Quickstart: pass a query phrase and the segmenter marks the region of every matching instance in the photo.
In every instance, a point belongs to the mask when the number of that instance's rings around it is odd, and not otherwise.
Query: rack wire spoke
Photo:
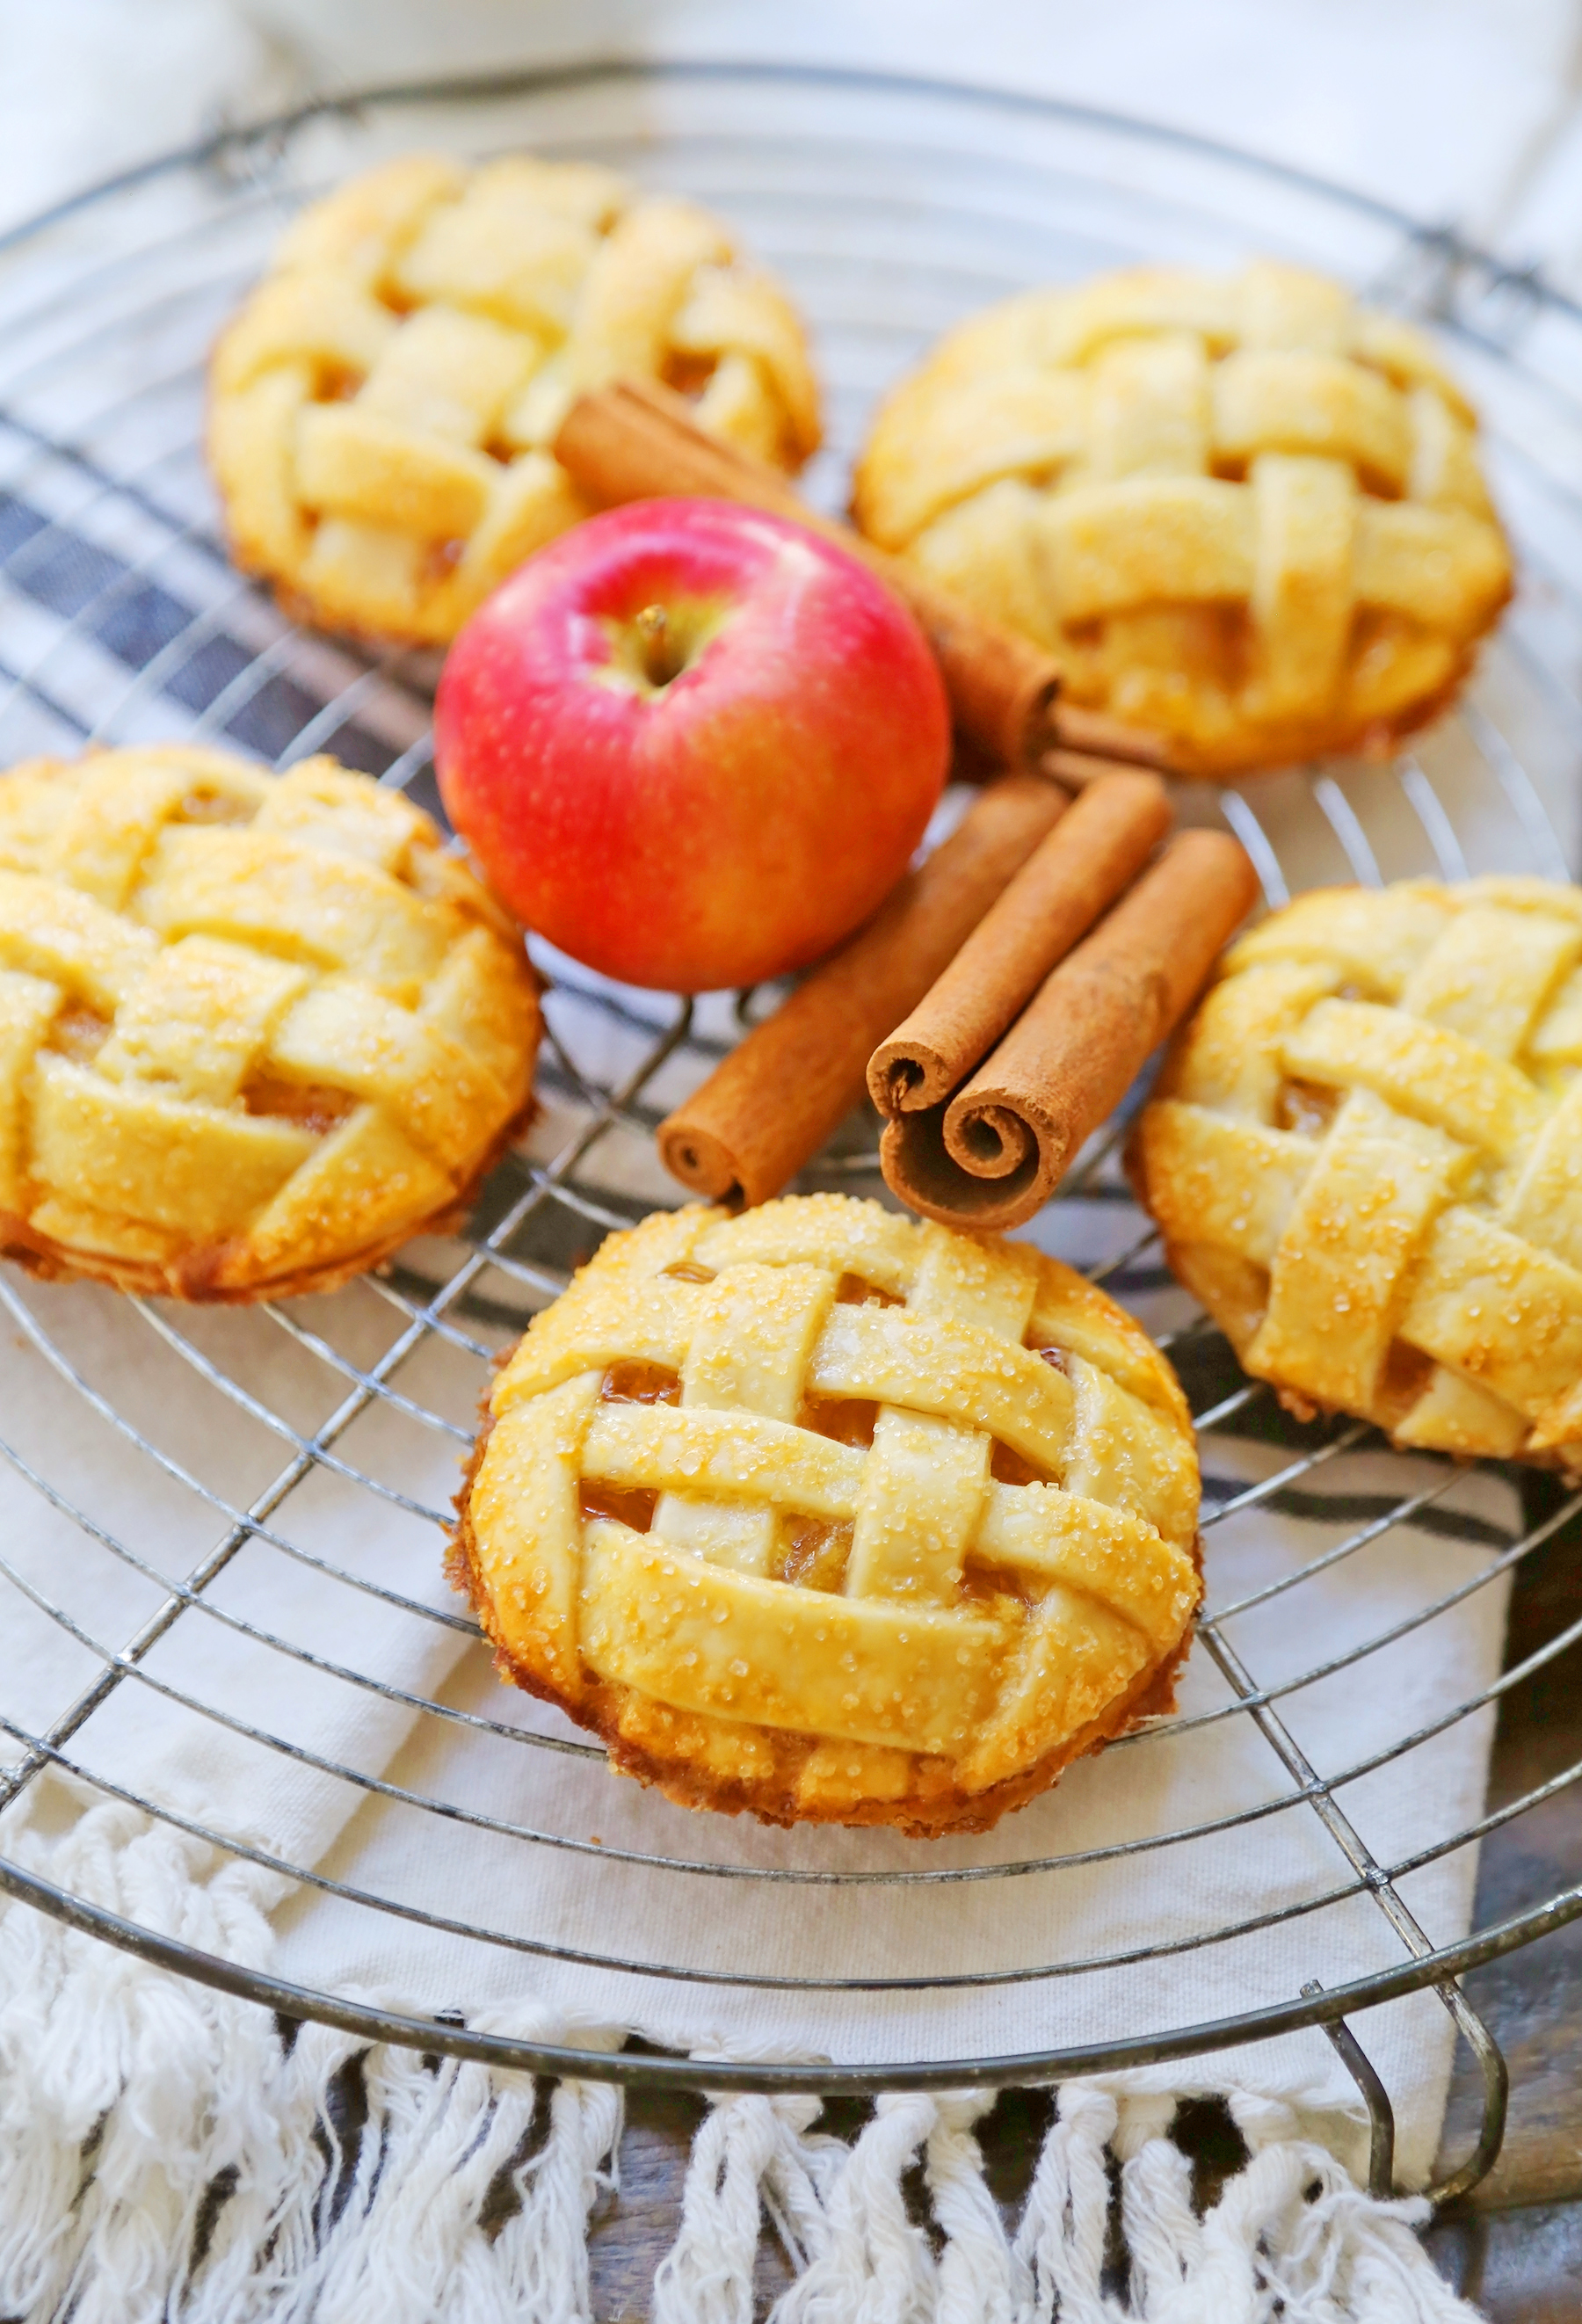
[[[97,1392],[48,1336],[9,1284],[0,1277],[0,1300],[36,1350],[65,1382],[134,1450],[230,1522],[298,1563],[350,1588],[378,1598],[400,1610],[477,1636],[477,1624],[471,1618],[430,1607],[367,1576],[359,1575],[311,1551],[254,1518],[165,1452]],[[380,1384],[360,1374],[374,1393]]]
[[[360,1486],[405,1512],[443,1528],[448,1522],[446,1511],[422,1501],[383,1479],[374,1477],[333,1452],[318,1434],[304,1434],[216,1364],[146,1301],[138,1296],[133,1302],[152,1331],[205,1380],[238,1407],[317,1466]],[[371,1403],[382,1396],[387,1382],[375,1371],[363,1372],[352,1368],[358,1387]]]
[[[8,1443],[0,1438],[0,1455],[62,1515],[130,1568],[179,1597],[187,1609],[274,1653],[337,1680],[420,1712],[512,1742],[591,1759],[603,1757],[597,1748],[537,1733],[458,1709],[319,1655],[247,1620],[182,1582],[173,1581],[45,1481]],[[122,1666],[122,1657],[87,1632],[1,1556],[0,1572],[33,1606],[111,1668]],[[140,1666],[126,1665],[126,1674],[160,1685],[171,1700],[206,1717],[227,1717],[194,1697],[153,1680]],[[274,1748],[280,1740],[261,1729],[240,1730]],[[319,1762],[328,1772],[345,1772],[329,1761]],[[457,1627],[476,1637],[475,1626],[458,1623]],[[501,1827],[522,1837],[523,1827]],[[428,1610],[415,1603],[410,1609],[419,1614]]]
[[[1274,1683],[1237,1690],[1233,1702],[1204,1712],[1160,1720],[1118,1739],[1111,1748],[1164,1737],[1175,1737],[1219,1724],[1245,1712],[1259,1713],[1287,1698],[1318,1685],[1385,1649],[1489,1586],[1525,1558],[1557,1527],[1552,1525],[1522,1537],[1468,1580],[1347,1650]],[[1199,1615],[1198,1636],[1218,1640],[1223,1616]],[[1582,1496],[1567,1503],[1562,1522],[1582,1510]]]
[[[347,1379],[372,1388],[380,1401],[402,1413],[428,1430],[471,1446],[476,1431],[458,1425],[403,1394],[386,1382],[373,1380],[371,1374],[285,1312],[277,1303],[263,1303],[260,1310],[305,1350]]]
[[[173,463],[190,461],[191,445],[185,440],[154,454],[120,483],[106,475],[98,481],[90,498],[73,506],[69,514],[48,516],[0,555],[0,583],[14,590],[51,558],[78,548],[85,521],[91,522],[100,511],[118,512],[124,505],[124,491]],[[74,622],[80,627],[86,616],[98,615],[145,576],[150,568],[174,549],[206,548],[202,518],[193,517],[168,529],[161,527],[152,547],[99,586],[74,609]],[[5,489],[14,498],[60,464],[57,454],[29,438],[33,456],[28,466],[7,476]],[[0,410],[0,429],[12,427],[9,416]],[[37,664],[27,674],[36,675]]]
[[[1266,1502],[1301,1479],[1376,1434],[1369,1423],[1358,1422],[1347,1425],[1323,1443],[1305,1452],[1267,1478],[1249,1485],[1208,1510],[1200,1520],[1203,1532],[1229,1517]]]
[[[382,1268],[363,1278],[365,1286],[414,1323],[418,1323],[426,1312],[425,1304],[408,1297],[394,1281],[388,1268]],[[428,1326],[427,1335],[488,1364],[493,1360],[499,1351],[463,1332],[445,1319],[437,1316]],[[490,1254],[491,1268],[499,1265],[500,1253]]]
[[[1242,1411],[1262,1394],[1267,1392],[1265,1382],[1247,1381],[1201,1413],[1193,1415],[1194,1425],[1200,1435],[1206,1434]]]
[[[1221,1623],[1239,1616],[1339,1563],[1442,1499],[1462,1480],[1461,1471],[1451,1466],[1440,1479],[1393,1505],[1388,1511],[1288,1574],[1213,1610],[1212,1618]]]

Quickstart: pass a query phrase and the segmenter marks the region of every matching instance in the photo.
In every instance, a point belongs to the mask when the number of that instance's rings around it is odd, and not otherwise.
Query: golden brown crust
[[[528,1333],[496,1380],[461,1495],[448,1569],[493,1645],[500,1673],[601,1738],[614,1765],[681,1803],[792,1821],[890,1826],[917,1836],[983,1830],[1048,1786],[1069,1763],[1168,1706],[1200,1591],[1195,1452],[1179,1384],[1131,1321],[1069,1270],[1024,1247],[911,1222],[842,1196],[777,1202],[737,1219],[691,1207],[615,1237]],[[874,1419],[839,1400],[884,1381]]]
[[[165,745],[24,764],[0,777],[0,1251],[39,1276],[100,1280],[125,1291],[228,1304],[330,1288],[381,1261],[413,1235],[455,1222],[530,1111],[539,988],[517,930],[419,809],[327,759],[308,760],[278,779],[222,752]]]
[[[234,1242],[193,1250],[169,1268],[138,1264],[70,1250],[36,1233],[17,1215],[0,1210],[0,1259],[10,1260],[41,1281],[97,1281],[129,1294],[173,1298],[199,1304],[236,1305],[283,1300],[337,1289],[380,1267],[416,1237],[453,1232],[465,1223],[483,1185],[514,1143],[525,1134],[538,1108],[533,1098],[506,1124],[469,1179],[438,1212],[401,1228],[371,1247],[323,1264],[295,1268],[236,1287],[225,1280],[236,1255]]]
[[[777,283],[740,259],[722,226],[692,203],[640,196],[606,170],[510,156],[472,170],[421,153],[394,160],[351,181],[299,217],[213,352],[206,436],[235,561],[271,580],[292,617],[377,642],[445,644],[487,595],[534,551],[591,512],[548,448],[572,397],[620,374],[659,378],[695,397],[702,424],[788,471],[802,465],[820,441],[818,396],[799,321]]]
[[[1140,1200],[1159,1222],[1172,1269],[1220,1324],[1248,1372],[1271,1383],[1298,1416],[1341,1411],[1372,1421],[1400,1445],[1575,1469],[1582,1459],[1582,906],[1577,890],[1530,880],[1484,878],[1451,889],[1420,881],[1381,890],[1316,890],[1264,922],[1227,954],[1220,979],[1178,1038],[1132,1139],[1127,1165]]]
[[[1201,776],[1248,773],[1338,750],[1381,752],[1453,701],[1511,591],[1511,559],[1477,465],[1475,416],[1423,337],[1356,304],[1338,283],[1267,262],[1231,278],[1148,267],[1007,301],[953,330],[882,407],[857,469],[853,510],[869,537],[1050,650],[1062,664],[1067,696],[1164,735],[1175,767]]]

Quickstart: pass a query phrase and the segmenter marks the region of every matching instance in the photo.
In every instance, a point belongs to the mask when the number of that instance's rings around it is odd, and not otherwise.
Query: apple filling
[[[77,1002],[60,1010],[53,1020],[45,1045],[50,1050],[81,1065],[90,1064],[112,1031],[111,1024],[89,1007]]]
[[[287,1120],[316,1136],[326,1137],[349,1116],[357,1102],[348,1093],[327,1085],[298,1084],[261,1074],[249,1081],[241,1092],[242,1102],[250,1115]]]
[[[777,1563],[772,1578],[802,1588],[837,1593],[842,1590],[855,1530],[851,1520],[839,1523],[803,1517],[792,1517],[781,1520]]]

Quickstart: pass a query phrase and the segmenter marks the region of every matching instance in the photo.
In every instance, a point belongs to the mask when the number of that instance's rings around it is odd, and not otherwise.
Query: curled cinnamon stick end
[[[658,1144],[666,1167],[682,1184],[711,1199],[755,1204],[781,1191],[864,1094],[867,1064],[876,1042],[915,1005],[1066,807],[1065,796],[1038,776],[1007,775],[983,791],[951,836],[895,890],[876,916],[806,978],[776,1013],[750,1033],[692,1096],[660,1125]]]
[[[1093,712],[1073,711],[1057,700],[1060,670],[1051,656],[1022,635],[985,621],[971,607],[872,544],[851,528],[810,508],[775,468],[700,429],[685,400],[653,382],[628,379],[584,394],[572,405],[555,439],[553,455],[584,493],[601,507],[665,494],[712,497],[758,507],[815,531],[863,561],[907,604],[938,659],[959,732],[1000,766],[1039,768],[1046,753],[1069,748],[1073,764],[1046,772],[1074,786],[1090,779],[1090,761],[1116,757],[1149,764],[1165,763],[1159,741]]]
[[[1109,768],[1047,835],[915,1010],[876,1048],[869,1066],[869,1087],[875,1104],[887,1116],[924,1110],[944,1100],[989,1054],[1047,975],[1133,880],[1171,825],[1171,810],[1163,783],[1153,774]]]
[[[957,1226],[1003,1229],[1020,1224],[1044,1203],[1089,1135],[1113,1111],[1150,1053],[1185,1015],[1221,948],[1257,899],[1257,879],[1241,845],[1225,834],[1194,830],[1178,835],[1157,863],[1046,980],[1015,1026],[953,1099],[922,1111],[899,1112],[886,1125],[880,1164],[890,1189],[922,1213]]]

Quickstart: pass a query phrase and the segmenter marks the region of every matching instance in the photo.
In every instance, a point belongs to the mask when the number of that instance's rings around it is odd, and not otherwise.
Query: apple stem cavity
[[[653,603],[639,610],[633,623],[637,632],[644,676],[656,689],[663,689],[685,668],[685,652],[673,632],[667,610],[663,604]]]

